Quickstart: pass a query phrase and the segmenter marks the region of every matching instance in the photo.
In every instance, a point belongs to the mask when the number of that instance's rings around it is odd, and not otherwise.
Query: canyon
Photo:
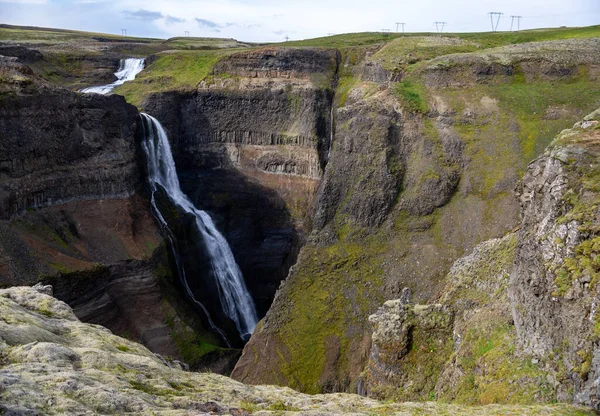
[[[180,41],[101,42],[59,32],[62,39],[38,43],[18,39],[16,28],[0,28],[17,40],[0,42],[0,283],[5,312],[21,314],[4,321],[0,335],[0,370],[19,380],[0,389],[15,407],[24,403],[16,392],[36,378],[34,366],[59,365],[43,354],[66,354],[82,378],[100,364],[85,361],[82,341],[53,327],[14,337],[10,325],[75,326],[77,331],[92,331],[77,320],[102,325],[128,341],[99,331],[97,350],[139,373],[123,387],[110,368],[93,382],[109,385],[129,396],[106,412],[163,410],[216,401],[222,412],[308,411],[319,401],[332,403],[324,412],[391,413],[434,411],[409,402],[452,402],[454,412],[491,412],[481,404],[531,405],[530,414],[572,414],[585,408],[535,407],[556,401],[600,409],[597,313],[597,182],[600,91],[600,32],[596,27],[509,35],[389,36],[382,34],[342,35],[294,44],[259,46],[218,39],[177,49]],[[216,291],[204,286],[208,273],[192,223],[195,210],[206,213],[229,247],[261,320],[247,343],[235,337],[235,325],[223,314]],[[148,128],[139,112],[154,116],[168,136],[176,177],[191,209],[178,209],[163,182],[155,189],[147,182],[152,173],[143,150]],[[81,88],[110,82],[124,57],[146,58],[145,70],[107,95],[78,93]],[[67,401],[48,380],[35,403],[53,400],[73,409],[100,405],[94,402]],[[201,302],[233,341],[228,346],[192,299]],[[51,286],[56,300],[24,287],[40,283]],[[185,372],[183,368],[227,374],[244,385],[223,377]],[[183,263],[192,295],[186,291],[178,270]],[[186,384],[212,386],[203,396]],[[47,314],[28,298],[51,305]],[[165,363],[134,341],[167,358]],[[230,391],[244,391],[245,398],[229,397]],[[24,358],[32,346],[44,351]],[[25,361],[30,373],[15,373]],[[310,396],[265,384],[291,387]],[[371,397],[324,395],[342,392]],[[159,367],[162,379],[147,376]],[[157,221],[157,209],[166,221]]]

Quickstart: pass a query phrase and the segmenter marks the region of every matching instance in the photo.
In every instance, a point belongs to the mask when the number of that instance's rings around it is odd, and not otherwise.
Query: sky
[[[511,16],[521,15],[521,29],[566,26],[583,26],[600,24],[600,0],[342,0],[151,0],[0,0],[0,23],[70,29],[117,34],[126,29],[129,36],[169,38],[183,35],[186,30],[190,36],[235,38],[242,41],[263,42],[303,39],[352,32],[389,30],[396,31],[396,22],[404,22],[406,32],[436,32],[435,21],[446,21],[445,32],[491,31],[490,18],[487,13],[492,11],[504,13],[498,23],[498,30],[510,30]]]

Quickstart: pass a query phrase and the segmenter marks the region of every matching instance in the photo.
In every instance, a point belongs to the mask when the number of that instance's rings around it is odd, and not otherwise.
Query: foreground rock
[[[138,344],[116,336],[101,326],[81,323],[66,304],[29,287],[16,287],[0,291],[0,413],[8,415],[25,414],[166,414],[173,415],[228,414],[235,415],[297,412],[301,414],[450,414],[494,415],[507,414],[552,415],[591,414],[584,409],[563,405],[527,407],[512,407],[494,406],[473,408],[431,403],[384,404],[374,400],[348,394],[317,395],[313,396],[302,394],[290,389],[270,386],[247,386],[220,375],[183,372],[177,362],[170,363]]]

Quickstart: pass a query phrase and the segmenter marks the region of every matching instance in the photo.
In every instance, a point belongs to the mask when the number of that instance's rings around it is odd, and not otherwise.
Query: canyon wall
[[[308,392],[364,391],[364,371],[371,355],[371,325],[367,319],[385,300],[398,298],[405,286],[409,288],[416,303],[434,302],[443,296],[446,276],[454,261],[487,239],[503,236],[519,224],[519,203],[513,191],[531,159],[542,153],[553,136],[599,105],[597,39],[524,44],[463,54],[449,54],[419,63],[409,72],[386,70],[385,48],[400,47],[411,39],[398,38],[378,53],[367,52],[357,64],[355,53],[343,57],[338,90],[333,147],[316,199],[313,231],[264,320],[258,326],[232,376],[244,382],[283,384]],[[440,372],[431,370],[431,380],[421,386],[434,387]],[[445,46],[433,38],[429,41],[441,49]]]
[[[254,51],[234,53],[220,60],[214,67],[210,76],[199,84],[194,92],[169,92],[150,95],[144,104],[145,111],[157,117],[166,128],[173,143],[173,151],[183,189],[199,208],[208,211],[225,234],[257,305],[260,315],[265,315],[280,281],[284,279],[311,227],[311,211],[316,190],[327,160],[331,134],[331,108],[335,78],[339,58],[336,51],[305,48],[262,48]]]
[[[0,153],[4,156],[0,163],[0,286],[35,284],[41,280],[52,283],[57,297],[69,302],[79,316],[89,322],[105,325],[116,332],[143,342],[156,352],[187,359],[193,365],[200,365],[200,356],[192,348],[198,341],[198,334],[203,334],[203,342],[219,344],[203,327],[195,312],[176,305],[183,300],[175,289],[178,280],[171,273],[171,264],[161,235],[150,212],[149,203],[141,194],[143,187],[143,163],[136,149],[137,111],[120,96],[82,95],[51,85],[14,58],[0,57]]]

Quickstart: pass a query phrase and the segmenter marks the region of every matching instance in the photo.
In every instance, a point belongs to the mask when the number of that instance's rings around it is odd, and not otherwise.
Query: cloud
[[[173,16],[167,15],[165,18],[165,23],[167,24],[182,23],[186,22],[186,19],[180,18]]]
[[[204,19],[199,18],[195,18],[195,20],[198,24],[200,28],[207,29],[217,32],[220,32],[220,29],[227,26],[228,26],[232,25],[228,23],[228,24],[224,26],[212,21]]]
[[[0,3],[8,3],[27,4],[44,4],[48,3],[48,0],[0,0]]]
[[[127,19],[139,20],[148,21],[152,21],[161,19],[166,17],[160,12],[146,10],[140,9],[136,11],[123,11]]]

